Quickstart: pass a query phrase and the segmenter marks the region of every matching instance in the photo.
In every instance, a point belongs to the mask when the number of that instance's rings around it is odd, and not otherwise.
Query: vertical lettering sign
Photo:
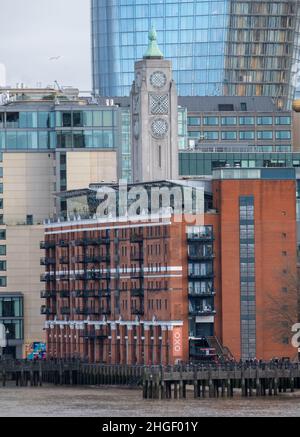
[[[178,357],[176,358],[182,357],[182,327],[174,327],[173,330],[173,353],[174,357]]]

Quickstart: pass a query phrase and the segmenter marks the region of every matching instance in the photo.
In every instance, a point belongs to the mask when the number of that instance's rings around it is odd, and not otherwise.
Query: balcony
[[[42,290],[40,293],[40,295],[41,299],[45,299],[54,298],[56,297],[56,292],[55,290],[49,291]]]
[[[131,260],[134,261],[138,261],[143,262],[144,260],[144,254],[142,253],[137,253],[139,254],[135,254],[131,255]]]
[[[78,315],[88,315],[88,309],[86,308],[82,308],[78,307],[75,309],[75,313]]]
[[[131,314],[134,315],[144,315],[144,309],[141,308],[137,309],[135,308],[131,310]]]
[[[207,254],[203,255],[199,254],[195,255],[191,254],[188,254],[188,259],[191,260],[197,261],[206,260],[211,260],[215,258],[215,255],[213,254]]]
[[[130,236],[130,241],[133,243],[142,243],[144,239],[144,236],[141,234],[134,234]]]
[[[101,309],[100,312],[101,315],[111,315],[111,310],[108,308],[104,309]]]
[[[64,248],[69,247],[69,241],[64,240],[60,240],[58,244],[59,247]]]
[[[49,307],[43,306],[41,308],[41,315],[55,315],[56,313],[56,311]]]
[[[138,279],[144,276],[144,270],[142,269],[139,271],[135,271],[130,273],[130,277],[133,279]]]
[[[197,317],[198,316],[207,316],[216,314],[216,311],[212,308],[206,307],[208,308],[190,308],[189,311],[189,315]]]
[[[69,298],[70,296],[70,291],[66,289],[67,290],[60,290],[59,293],[61,298]]]
[[[71,314],[71,310],[70,307],[62,307],[60,311],[61,314],[64,315],[69,315]]]
[[[109,262],[110,260],[110,256],[108,255],[95,255],[88,256],[78,256],[75,258],[75,262],[82,264],[94,263]]]
[[[76,290],[75,294],[77,298],[92,298],[109,297],[110,295],[110,291],[94,289],[88,289],[86,290]]]
[[[144,297],[144,290],[140,288],[136,288],[138,289],[131,289],[131,296],[136,297]]]
[[[108,238],[96,237],[98,238],[85,238],[78,240],[75,241],[75,245],[78,246],[88,246],[109,245],[110,243],[110,239]]]
[[[56,260],[55,258],[51,258],[45,257],[40,259],[40,265],[45,266],[54,265],[56,264]]]
[[[211,232],[205,232],[207,233],[199,234],[187,234],[187,241],[190,242],[194,242],[213,241],[214,239],[213,233]]]
[[[208,290],[204,292],[189,291],[189,297],[194,298],[199,298],[212,297],[216,295],[217,294],[213,291],[210,291]]]
[[[55,241],[41,241],[40,244],[40,249],[46,249],[44,250],[55,248],[56,244]]]
[[[42,282],[46,282],[48,283],[52,281],[55,281],[55,275],[53,274],[45,273],[40,276],[40,281]]]
[[[69,258],[64,256],[63,256],[59,258],[59,263],[62,264],[69,264]]]
[[[210,272],[206,272],[192,273],[188,273],[188,279],[191,280],[196,280],[208,278],[212,278],[214,277],[214,273],[212,271]]]

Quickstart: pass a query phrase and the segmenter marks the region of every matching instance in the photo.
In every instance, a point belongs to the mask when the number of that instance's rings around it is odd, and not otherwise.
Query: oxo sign
[[[182,355],[182,327],[174,327],[173,330],[173,355],[176,357],[181,357]]]

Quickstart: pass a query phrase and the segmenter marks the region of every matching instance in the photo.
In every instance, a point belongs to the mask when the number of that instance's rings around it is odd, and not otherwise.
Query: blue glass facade
[[[159,45],[165,57],[173,61],[174,78],[177,84],[180,95],[217,95],[222,93],[222,85],[224,77],[224,64],[225,42],[229,19],[229,0],[220,1],[186,0],[92,0],[92,25],[94,89],[97,94],[109,96],[129,95],[133,77],[134,63],[137,59],[141,59],[146,51],[148,42],[148,32],[153,23],[156,27],[159,41]]]
[[[300,7],[297,0],[240,0],[91,0],[92,14],[92,46],[93,86],[95,94],[106,96],[118,96],[129,95],[133,78],[134,62],[143,57],[147,48],[148,32],[152,24],[157,28],[159,46],[165,57],[172,60],[175,80],[177,84],[179,95],[186,96],[201,95],[273,96],[279,108],[289,108],[294,95],[297,72],[297,64],[300,58],[299,51],[299,39]]]

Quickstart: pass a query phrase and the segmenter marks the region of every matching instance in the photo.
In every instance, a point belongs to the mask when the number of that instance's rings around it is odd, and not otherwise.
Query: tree
[[[300,269],[295,273],[288,269],[281,274],[279,281],[282,285],[282,290],[277,295],[268,293],[267,298],[268,303],[267,308],[267,313],[264,315],[266,328],[269,329],[272,334],[274,341],[282,343],[283,339],[287,338],[290,340],[292,336],[292,328],[296,323],[300,322]]]

